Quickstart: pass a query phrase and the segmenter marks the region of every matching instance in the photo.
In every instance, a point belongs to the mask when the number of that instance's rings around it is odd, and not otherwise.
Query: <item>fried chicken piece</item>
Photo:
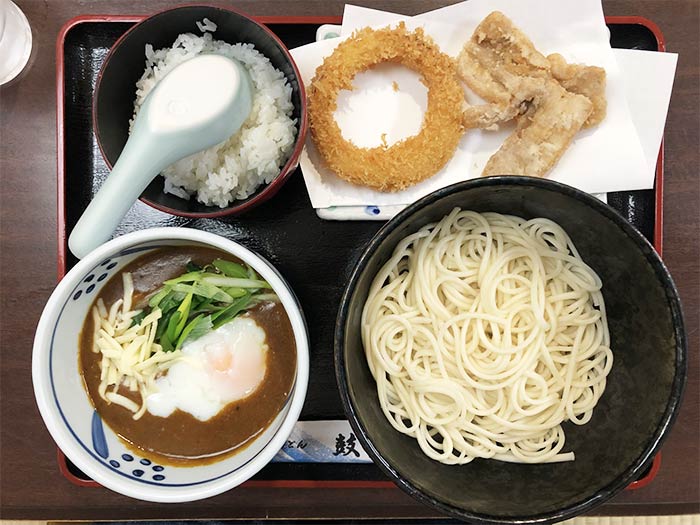
[[[464,112],[464,127],[468,129],[476,128],[487,129],[497,129],[500,124],[514,119],[524,114],[537,104],[540,99],[548,93],[546,79],[529,77],[522,77],[505,72],[494,75],[494,79],[509,87],[511,94],[507,102],[472,106],[467,107]]]
[[[498,129],[499,124],[515,119],[530,109],[537,98],[543,96],[546,80],[549,76],[549,64],[546,58],[537,51],[529,40],[505,15],[496,11],[485,18],[476,29],[470,40],[465,45],[457,58],[458,70],[461,77],[474,92],[491,104],[467,107],[464,114],[464,128]]]
[[[601,122],[606,115],[606,101],[605,96],[606,74],[602,68],[580,64],[568,64],[560,54],[552,54],[546,57],[537,50],[527,36],[519,29],[501,12],[496,11],[487,16],[476,28],[470,40],[466,43],[457,60],[460,76],[475,93],[493,105],[468,109],[465,119],[465,127],[488,128],[521,115],[524,108],[530,108],[535,98],[532,82],[538,79],[545,80],[555,78],[567,91],[589,97],[595,108],[584,127],[591,127]]]
[[[466,128],[497,129],[499,124],[512,120],[527,111],[537,95],[542,91],[543,79],[522,76],[511,71],[521,67],[505,68],[501,67],[501,50],[512,64],[518,64],[517,53],[509,52],[502,45],[498,46],[500,52],[486,47],[482,47],[482,43],[488,42],[488,32],[496,19],[503,19],[502,14],[496,12],[491,14],[480,24],[470,42],[466,44],[458,57],[458,68],[460,75],[471,89],[490,104],[467,107],[464,116],[464,124]],[[521,56],[531,54],[531,50],[527,49]],[[516,41],[523,43],[519,36]]]
[[[597,125],[606,117],[607,103],[605,95],[606,83],[606,73],[604,69],[596,66],[589,66],[582,64],[568,64],[562,55],[554,53],[547,57],[552,75],[567,91],[585,96],[593,103],[593,111],[584,125],[587,128]]]
[[[491,71],[484,65],[479,60],[476,55],[474,43],[468,42],[457,57],[458,72],[469,88],[486,101],[503,106],[510,104],[512,96],[509,90],[493,76]]]
[[[575,135],[582,127],[593,111],[593,105],[587,97],[569,92],[552,79],[547,84],[548,94],[542,98],[538,106],[532,111],[520,118],[517,129],[506,140],[501,147],[488,161],[482,173],[483,176],[496,175],[523,175],[537,177],[542,177],[553,167],[571,143]]]
[[[509,121],[526,112],[528,108],[528,102],[523,102],[522,106],[515,106],[507,105],[503,106],[494,104],[489,104],[474,106],[470,106],[464,110],[463,119],[463,124],[466,129],[478,129],[497,130],[500,124]]]
[[[467,47],[470,54],[491,71],[498,69],[504,69],[513,75],[548,78],[550,65],[546,57],[539,52],[527,36],[513,24],[511,20],[499,11],[495,11],[490,14],[477,26]]]
[[[550,77],[549,64],[545,56],[537,51],[532,43],[503,13],[496,11],[486,17],[475,30],[471,38],[464,46],[458,57],[458,68],[460,75],[470,88],[486,101],[501,105],[520,105],[527,97],[530,87],[528,86],[524,93],[520,91],[522,77],[529,77],[546,79]]]
[[[490,104],[468,107],[464,114],[464,127],[492,129],[502,122],[515,119],[518,125],[515,131],[489,160],[481,175],[512,174],[542,177],[555,165],[580,129],[598,124],[605,117],[605,71],[601,68],[567,63],[561,55],[554,54],[546,57],[538,51],[528,37],[500,12],[493,12],[479,24],[457,58],[459,75],[473,91]]]

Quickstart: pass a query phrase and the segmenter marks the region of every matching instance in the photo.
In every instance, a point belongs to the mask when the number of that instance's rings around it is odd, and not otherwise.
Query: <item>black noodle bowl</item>
[[[670,274],[648,241],[613,209],[588,194],[554,181],[514,176],[480,178],[440,189],[411,205],[384,226],[369,243],[356,263],[340,305],[335,332],[335,361],[337,380],[347,416],[363,447],[384,472],[408,494],[446,514],[475,523],[548,523],[566,519],[588,511],[621,491],[649,466],[678,413],[686,377],[686,343],[680,299]],[[567,442],[563,451],[575,451],[576,461],[563,463],[527,465],[478,459],[464,466],[450,466],[428,459],[413,438],[397,432],[385,418],[378,401],[375,384],[365,359],[360,330],[360,320],[370,284],[399,241],[428,223],[439,220],[456,207],[481,212],[490,211],[527,218],[545,217],[559,224],[567,232],[583,258],[602,279],[614,361],[604,393],[587,425],[563,424]]]

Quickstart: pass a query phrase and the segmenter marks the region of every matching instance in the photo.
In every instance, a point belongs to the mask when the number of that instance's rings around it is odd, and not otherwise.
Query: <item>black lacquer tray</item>
[[[139,201],[132,208],[117,229],[115,236],[150,227],[183,226],[209,231],[237,241],[267,258],[284,275],[299,298],[309,324],[311,360],[310,382],[301,420],[324,420],[345,419],[335,380],[333,361],[333,329],[342,291],[360,251],[383,223],[370,221],[337,222],[320,220],[311,205],[301,173],[298,169],[273,199],[240,217],[195,220],[167,215]],[[109,172],[97,145],[92,125],[92,107],[94,87],[101,65],[114,42],[135,23],[141,20],[141,16],[90,15],[74,18],[66,24],[58,36],[57,48],[58,252],[58,272],[61,277],[77,262],[67,248],[67,238],[85,208]],[[393,487],[376,466],[369,464],[273,463],[246,484],[287,487],[303,486],[366,487]],[[609,193],[607,202],[625,217],[651,241],[660,253],[662,244],[662,191],[663,161],[660,153],[657,169],[655,190]],[[663,38],[653,22],[635,17],[613,17],[607,19],[613,47],[663,51]],[[314,41],[318,25],[325,23],[341,23],[338,17],[260,17],[290,49]],[[59,467],[68,479],[79,485],[98,486],[58,451]],[[651,482],[661,463],[658,455],[649,470],[628,488],[638,488]]]

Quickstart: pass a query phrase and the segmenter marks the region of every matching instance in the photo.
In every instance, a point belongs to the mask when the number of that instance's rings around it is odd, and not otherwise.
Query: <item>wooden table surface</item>
[[[0,400],[0,517],[7,519],[82,520],[180,518],[249,518],[436,517],[435,513],[396,489],[300,489],[240,488],[202,502],[172,506],[138,502],[100,488],[81,488],[70,483],[58,472],[55,445],[45,428],[35,404],[31,381],[31,353],[34,330],[43,307],[56,282],[56,167],[55,40],[61,26],[74,16],[91,13],[146,14],[181,2],[173,0],[15,0],[29,18],[35,41],[32,62],[19,80],[0,89],[0,228],[1,250],[0,261],[2,302],[0,306]],[[663,448],[663,464],[654,482],[642,489],[622,493],[596,511],[604,515],[700,512],[700,360],[699,349],[700,285],[700,177],[699,173],[700,117],[700,50],[698,46],[700,3],[696,0],[604,0],[605,15],[641,15],[654,21],[663,30],[669,51],[680,54],[665,136],[664,258],[678,286],[685,310],[689,347],[689,376],[681,414]],[[241,0],[231,4],[252,15],[342,15],[342,0]],[[365,5],[414,15],[450,2],[442,0],[383,0]]]

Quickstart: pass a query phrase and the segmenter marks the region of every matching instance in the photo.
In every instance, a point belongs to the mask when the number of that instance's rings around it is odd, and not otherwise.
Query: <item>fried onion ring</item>
[[[454,60],[439,50],[438,46],[419,28],[412,32],[407,31],[405,24],[401,23],[396,27],[374,30],[366,27],[339,44],[317,69],[311,83],[308,96],[308,111],[312,136],[318,150],[329,168],[344,180],[383,191],[398,191],[428,178],[438,172],[453,156],[463,132],[463,115],[464,95]],[[337,98],[341,90],[352,90],[352,82],[356,74],[383,62],[399,63],[417,72],[428,91],[427,107],[419,133],[389,146],[385,145],[373,148],[361,148],[344,138],[334,116],[337,105]]]

